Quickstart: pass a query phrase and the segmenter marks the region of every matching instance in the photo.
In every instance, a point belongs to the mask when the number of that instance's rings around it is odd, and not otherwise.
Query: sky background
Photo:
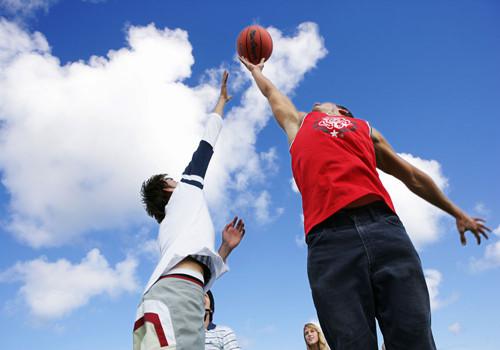
[[[478,247],[469,234],[467,247],[461,247],[452,218],[415,197],[400,182],[381,174],[412,239],[420,253],[432,301],[434,335],[439,350],[499,350],[500,228],[499,102],[500,98],[500,4],[496,0],[386,1],[251,1],[0,0],[0,325],[3,349],[120,350],[131,348],[131,333],[137,304],[158,257],[155,242],[158,226],[143,211],[139,197],[140,182],[155,172],[167,172],[179,177],[201,137],[206,113],[214,107],[221,69],[230,70],[230,92],[235,96],[226,109],[226,122],[208,172],[205,188],[217,231],[236,214],[246,219],[246,238],[229,258],[230,271],[213,287],[216,300],[215,322],[234,328],[243,349],[303,349],[302,324],[317,320],[307,280],[300,197],[293,185],[286,137],[274,121],[266,104],[235,57],[235,38],[245,26],[256,23],[268,28],[274,42],[274,53],[263,71],[306,112],[316,101],[333,101],[348,106],[357,117],[366,119],[386,137],[400,155],[428,173],[459,206],[472,215],[486,218],[494,233]]]

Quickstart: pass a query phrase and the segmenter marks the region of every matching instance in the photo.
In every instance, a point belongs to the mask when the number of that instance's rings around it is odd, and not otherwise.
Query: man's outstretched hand
[[[233,96],[228,95],[227,88],[227,82],[229,75],[229,73],[225,70],[223,73],[221,82],[220,93],[219,99],[224,101],[224,103],[226,103],[230,101],[232,97]]]
[[[245,234],[245,225],[243,219],[239,219],[236,215],[233,220],[225,226],[222,232],[222,243],[219,249],[219,255],[223,258],[224,262],[233,249],[239,245]]]
[[[232,96],[228,95],[227,86],[227,82],[229,75],[229,74],[225,69],[222,76],[220,90],[220,94],[218,100],[214,109],[214,112],[218,114],[222,117],[223,117],[223,113],[225,105],[225,104],[231,100]]]
[[[265,58],[262,58],[259,64],[256,65],[248,61],[245,57],[241,56],[240,55],[239,59],[246,68],[251,72],[252,72],[256,69],[260,71],[262,71],[264,67]]]
[[[477,241],[478,246],[481,242],[481,236],[488,240],[487,232],[491,232],[491,229],[484,225],[485,220],[478,218],[473,218],[467,215],[468,214],[464,214],[456,219],[456,225],[460,235],[460,240],[462,245],[466,245],[466,241],[465,232],[470,230],[474,235]]]

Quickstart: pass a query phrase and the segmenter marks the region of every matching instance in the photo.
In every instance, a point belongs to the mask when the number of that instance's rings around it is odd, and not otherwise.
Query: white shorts
[[[164,276],[154,284],[144,296],[138,308],[134,327],[133,342],[133,350],[203,350],[205,333],[203,324],[204,310],[204,300],[203,283],[190,276],[177,274]]]

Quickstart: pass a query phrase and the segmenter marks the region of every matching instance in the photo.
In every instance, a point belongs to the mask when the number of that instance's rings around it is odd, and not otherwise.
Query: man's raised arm
[[[204,178],[213,153],[213,149],[216,143],[222,127],[222,118],[225,105],[231,98],[227,93],[227,88],[228,72],[224,71],[222,78],[219,98],[213,111],[209,116],[207,121],[202,139],[192,157],[191,161],[183,172],[181,182],[187,183],[202,189],[204,185]]]
[[[264,59],[256,66],[243,57],[240,57],[240,60],[251,73],[258,87],[262,93],[268,100],[275,118],[282,129],[284,130],[288,137],[289,144],[293,141],[300,127],[300,117],[296,108],[289,98],[279,91],[269,79],[263,75],[262,71],[264,66]]]
[[[492,231],[484,225],[484,220],[480,218],[472,218],[450,200],[438,187],[431,177],[402,158],[395,152],[385,138],[376,130],[372,128],[372,138],[374,145],[376,157],[377,167],[383,171],[399,179],[414,193],[423,199],[453,216],[456,220],[456,225],[459,232],[462,245],[466,244],[465,231],[471,231],[475,237],[478,244],[481,242],[481,237],[488,239],[487,231]]]

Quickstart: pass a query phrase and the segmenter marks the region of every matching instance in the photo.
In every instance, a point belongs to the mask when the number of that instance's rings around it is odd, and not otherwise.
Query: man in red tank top
[[[488,238],[483,219],[472,218],[446,197],[429,176],[400,157],[380,133],[363,120],[354,118],[347,108],[331,103],[316,103],[309,114],[299,113],[293,103],[272,84],[262,73],[264,62],[254,65],[241,56],[241,61],[251,73],[259,89],[268,100],[275,118],[288,137],[290,148],[293,175],[302,196],[306,240],[308,247],[308,276],[314,302],[320,323],[330,346],[336,350],[377,350],[376,319],[378,320],[387,350],[431,350],[436,349],[432,335],[429,297],[419,257],[396,213],[389,195],[378,177],[377,168],[401,180],[411,191],[454,217],[462,244],[466,244],[465,231],[471,231],[479,245],[482,237]]]

